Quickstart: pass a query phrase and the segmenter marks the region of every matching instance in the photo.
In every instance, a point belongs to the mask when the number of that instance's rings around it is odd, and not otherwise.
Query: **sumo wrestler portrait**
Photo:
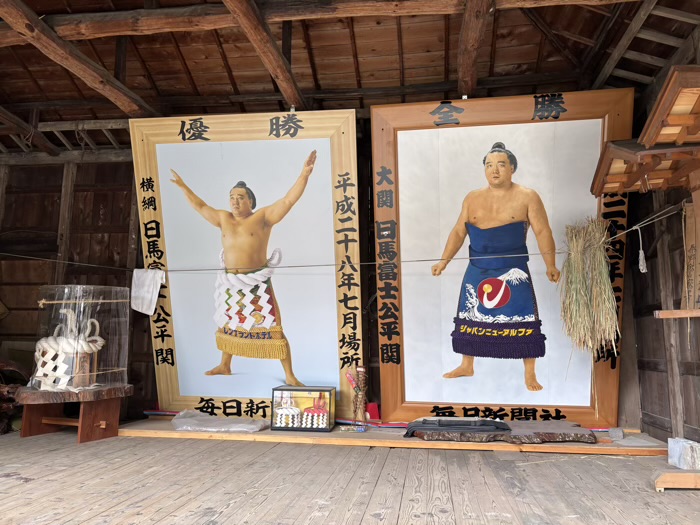
[[[273,290],[272,277],[275,267],[280,264],[281,254],[278,249],[268,255],[268,245],[273,227],[282,221],[301,198],[316,161],[316,150],[310,153],[298,177],[285,196],[270,205],[258,208],[255,193],[244,181],[239,181],[231,187],[228,195],[229,209],[217,209],[205,202],[192,191],[178,173],[171,168],[172,182],[180,189],[190,206],[207,222],[220,230],[221,237],[220,270],[217,274],[214,298],[216,330],[216,346],[221,353],[220,363],[207,371],[205,375],[232,375],[232,356],[250,358],[279,359],[284,371],[286,384],[298,386],[302,385],[293,372],[291,349],[283,330],[280,309]]]
[[[459,216],[450,233],[440,260],[432,266],[432,275],[439,277],[469,236],[469,261],[462,281],[452,337],[452,350],[461,356],[461,363],[453,370],[444,374],[445,378],[469,377],[475,374],[474,358],[481,357],[524,360],[524,384],[531,391],[540,391],[543,387],[537,380],[535,369],[536,359],[545,356],[545,336],[542,332],[535,294],[528,265],[529,258],[526,243],[528,229],[532,229],[546,266],[546,275],[550,282],[557,283],[560,276],[555,260],[555,243],[545,208],[537,192],[513,182],[518,166],[517,158],[502,142],[496,142],[482,159],[487,183],[485,187],[471,192],[464,198]]]

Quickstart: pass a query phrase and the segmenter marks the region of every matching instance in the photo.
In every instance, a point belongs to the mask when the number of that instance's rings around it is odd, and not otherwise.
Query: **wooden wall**
[[[639,236],[635,233],[629,237],[629,274],[633,282],[633,308],[641,407],[642,430],[659,439],[682,435],[689,439],[700,440],[700,323],[700,319],[665,321],[654,318],[654,311],[662,309],[679,309],[683,284],[684,253],[682,215],[676,214],[642,230],[643,247],[646,254],[647,274],[641,273],[638,268]],[[676,204],[690,195],[683,189],[663,192],[631,195],[630,202],[630,224],[635,224],[667,205]],[[667,261],[671,272],[663,272],[663,266]],[[679,372],[677,377],[673,370],[675,366]]]
[[[72,284],[130,286],[131,273],[122,269],[133,266],[138,260],[138,221],[132,218],[136,210],[133,199],[133,173],[131,164],[82,164],[77,166],[69,214],[61,215],[62,184],[64,172],[63,166],[6,167],[6,184],[4,196],[4,213],[0,212],[0,252],[47,259],[52,261],[20,259],[0,254],[0,299],[11,312],[0,323],[0,356],[22,359],[30,368],[33,361],[32,343],[36,341],[38,312],[37,302],[39,286],[56,282],[56,261],[62,241],[67,248],[64,257],[67,262],[86,263],[100,267],[66,264],[64,278],[57,281]],[[155,409],[157,401],[153,363],[147,316],[135,313],[132,317],[128,378],[135,387],[135,394],[128,401],[123,414],[130,418],[142,417],[143,409]],[[68,222],[66,239],[61,241],[59,234],[61,221]]]

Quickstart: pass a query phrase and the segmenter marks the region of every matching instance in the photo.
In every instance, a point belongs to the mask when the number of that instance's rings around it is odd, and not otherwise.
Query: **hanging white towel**
[[[159,292],[161,285],[165,283],[165,271],[157,269],[134,269],[133,274],[131,292],[131,305],[132,309],[150,316],[154,315]]]

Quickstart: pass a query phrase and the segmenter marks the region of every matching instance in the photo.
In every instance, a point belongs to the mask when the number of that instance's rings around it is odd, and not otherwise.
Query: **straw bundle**
[[[565,332],[578,348],[595,352],[609,345],[615,350],[615,340],[619,330],[615,298],[609,275],[608,259],[606,254],[607,222],[601,219],[589,219],[584,222],[566,227],[568,254],[562,269],[562,286],[561,290],[562,316]]]

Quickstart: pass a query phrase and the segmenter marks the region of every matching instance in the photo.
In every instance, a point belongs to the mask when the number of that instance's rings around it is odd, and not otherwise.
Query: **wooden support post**
[[[75,181],[77,172],[77,164],[73,163],[66,163],[64,166],[59,218],[58,233],[58,245],[57,262],[54,277],[54,284],[63,284],[65,279],[65,261],[67,260],[70,243],[70,226],[72,217],[72,213]]]
[[[680,344],[677,321],[671,319],[663,319],[663,334],[666,357],[666,363],[672,437],[684,437],[684,408],[682,396],[682,389],[680,371]],[[667,234],[663,230],[662,222],[658,221],[654,225],[656,233],[659,238],[656,261],[659,280],[661,304],[663,310],[670,310],[674,309],[673,292],[673,281]],[[666,206],[665,194],[661,192],[653,192],[654,209],[659,210]]]
[[[477,86],[477,52],[484,35],[491,8],[491,0],[470,0],[466,6],[462,22],[459,40],[458,57],[458,90],[461,95],[472,96]]]
[[[9,165],[0,165],[0,229],[1,231],[5,212],[6,190],[9,178]]]

